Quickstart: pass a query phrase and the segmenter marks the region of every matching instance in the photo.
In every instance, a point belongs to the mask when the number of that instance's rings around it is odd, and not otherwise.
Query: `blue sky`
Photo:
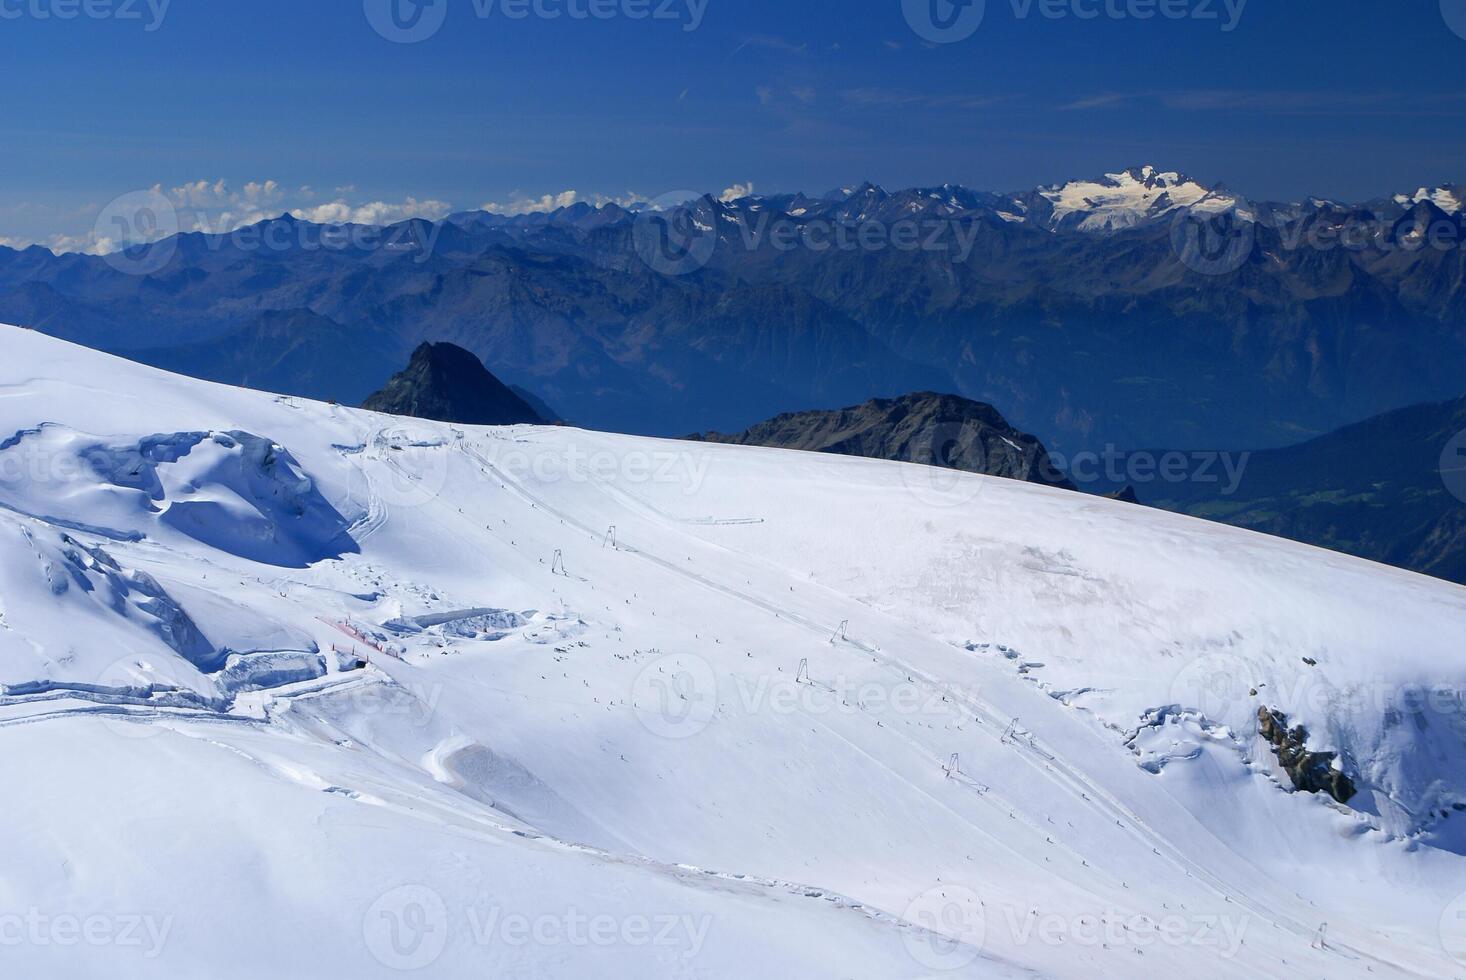
[[[116,196],[152,187],[231,220],[290,209],[358,217],[521,203],[573,191],[583,200],[730,187],[817,192],[868,178],[889,186],[959,182],[982,188],[1014,189],[1151,162],[1258,197],[1368,197],[1466,177],[1466,0],[987,0],[980,23],[964,39],[932,44],[930,0],[429,0],[416,29],[432,35],[411,44],[387,40],[372,25],[392,2],[409,24],[415,0],[0,0],[0,76],[8,96],[0,106],[0,240],[70,243],[91,231],[97,212]],[[936,3],[966,31],[974,11]],[[528,17],[510,18],[504,3],[528,6]]]

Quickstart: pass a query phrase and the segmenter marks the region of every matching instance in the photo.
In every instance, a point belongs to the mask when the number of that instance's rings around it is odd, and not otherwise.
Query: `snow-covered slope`
[[[607,435],[562,428],[459,429],[184,380],[10,327],[0,334],[0,771],[8,788],[0,845],[0,960],[17,976],[288,976],[805,977],[1466,976],[1466,952],[1466,719],[1466,592],[1446,584],[1265,537],[1074,493],[902,464]],[[1257,726],[1260,707],[1284,713],[1359,786],[1349,806],[1293,789]]]

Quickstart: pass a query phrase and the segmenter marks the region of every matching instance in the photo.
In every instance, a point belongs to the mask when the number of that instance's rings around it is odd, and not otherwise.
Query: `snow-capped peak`
[[[1084,231],[1114,231],[1132,227],[1180,208],[1198,207],[1210,211],[1222,211],[1237,206],[1236,198],[1207,187],[1176,171],[1162,171],[1150,164],[1104,175],[1098,179],[1074,181],[1039,189],[1039,195],[1053,204],[1051,222],[1054,227],[1069,225]]]
[[[1466,206],[1466,192],[1455,184],[1432,188],[1420,188],[1413,195],[1397,194],[1394,199],[1396,203],[1406,206],[1411,206],[1428,201],[1448,214],[1460,213]]]

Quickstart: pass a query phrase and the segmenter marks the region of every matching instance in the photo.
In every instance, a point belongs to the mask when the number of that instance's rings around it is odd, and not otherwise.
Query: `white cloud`
[[[537,213],[548,213],[583,202],[599,208],[614,204],[625,207],[646,201],[641,195],[630,192],[620,196],[608,196],[597,194],[586,195],[574,190],[567,190],[557,193],[548,193],[536,198],[515,191],[507,202],[487,202],[479,209],[488,213],[504,216],[513,216]]]
[[[205,209],[236,208],[243,206],[263,206],[283,201],[286,195],[284,190],[278,182],[270,179],[246,182],[241,191],[234,191],[226,179],[208,180],[202,179],[171,188],[165,195],[178,208]],[[155,185],[154,191],[164,193],[160,185]],[[301,188],[299,193],[308,193],[310,188]]]
[[[298,219],[319,224],[337,225],[348,224],[375,225],[388,225],[415,218],[437,221],[452,212],[452,205],[447,202],[432,199],[424,200],[409,197],[397,203],[378,201],[353,206],[343,199],[305,208],[292,209],[290,213]]]
[[[200,232],[212,235],[226,234],[288,213],[298,220],[327,225],[353,224],[383,226],[414,218],[439,220],[458,209],[451,201],[408,196],[400,200],[361,200],[351,184],[336,185],[326,201],[309,186],[286,186],[277,180],[264,178],[237,184],[223,178],[194,180],[174,186],[157,185],[123,195],[106,205],[93,204],[71,211],[47,210],[41,228],[28,235],[13,227],[1,228],[0,247],[22,249],[38,243],[57,253],[109,254],[136,242],[112,228],[117,216],[130,225],[128,209],[143,201],[149,207],[147,234],[137,240],[152,240],[180,232]],[[625,208],[648,203],[648,197],[632,192],[613,196],[570,190],[534,196],[516,191],[505,200],[482,204],[483,211],[506,216],[552,211],[583,202],[599,208],[614,204]],[[751,194],[752,184],[739,184],[724,191],[724,197]],[[21,213],[30,205],[9,205],[5,211]],[[37,224],[36,216],[27,214],[26,225]]]
[[[166,196],[178,210],[179,230],[222,234],[263,221],[287,212],[298,219],[321,224],[344,224],[385,225],[416,217],[438,220],[453,211],[450,203],[434,199],[421,200],[410,196],[399,202],[378,201],[351,203],[345,195],[349,190],[339,189],[335,200],[315,204],[313,189],[307,186],[288,193],[276,179],[248,181],[236,192],[225,179],[193,181],[165,192],[158,185],[153,190]]]
[[[57,253],[110,254],[134,242],[112,228],[118,217],[126,227],[136,216],[128,213],[141,202],[148,206],[147,234],[139,240],[150,240],[181,232],[224,234],[288,213],[301,220],[324,224],[388,225],[416,217],[438,220],[455,210],[451,203],[431,198],[421,199],[409,196],[399,201],[354,201],[350,184],[336,189],[334,200],[322,201],[309,185],[291,189],[272,179],[252,180],[236,186],[226,179],[200,179],[169,187],[157,183],[147,190],[123,195],[106,205],[92,204],[72,212],[46,208],[46,224],[63,230],[48,235],[44,230],[29,236],[9,234],[0,237],[0,246],[21,249],[37,243]],[[23,206],[10,206],[9,211],[22,211]],[[35,215],[26,224],[36,224]]]
[[[58,234],[41,243],[55,254],[78,253],[97,255],[103,255],[118,251],[128,243],[115,241],[109,237],[94,238],[90,235],[72,235]]]
[[[718,198],[722,202],[727,203],[751,196],[754,191],[754,185],[751,181],[746,183],[737,183],[723,190]]]
[[[535,213],[545,213],[571,206],[579,201],[579,193],[574,190],[567,190],[556,194],[546,194],[536,199],[514,194],[508,202],[489,202],[482,205],[481,210],[489,213],[506,216],[511,216]]]
[[[117,251],[122,247],[109,238],[95,239],[89,235],[80,236],[57,234],[41,240],[20,237],[0,236],[0,247],[22,250],[35,245],[41,245],[58,255],[67,253],[104,254]]]

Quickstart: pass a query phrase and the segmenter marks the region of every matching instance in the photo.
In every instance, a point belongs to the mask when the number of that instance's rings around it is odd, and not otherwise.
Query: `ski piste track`
[[[1318,934],[1318,928],[1254,902],[1226,884],[1165,840],[1120,801],[1057,757],[1039,749],[1033,742],[1016,740],[1011,743],[1031,769],[1066,789],[1083,803],[1108,818],[1187,875],[1207,887],[1226,903],[1240,906],[1276,928],[1287,929],[1305,943]],[[823,638],[831,634],[831,624],[814,621],[790,608],[776,604],[687,568],[685,563],[671,561],[622,543],[618,550],[648,562],[703,587],[800,626]],[[978,720],[986,723],[985,732],[993,739],[1011,720],[978,697],[956,690],[903,660],[849,637],[840,642],[969,710]],[[533,507],[548,513],[595,542],[604,534],[534,493],[465,440],[458,440],[454,447],[481,465],[485,476],[496,480]],[[1333,937],[1327,948],[1355,959],[1368,960],[1410,975],[1429,976],[1396,961],[1380,957]],[[1003,804],[1000,796],[989,791],[979,794],[1011,816],[1017,811]],[[630,494],[581,474],[601,491],[625,498]],[[643,509],[670,523],[676,519],[643,502]],[[832,599],[848,603],[850,598],[818,585]],[[901,738],[925,754],[930,752],[903,734]],[[943,766],[943,758],[930,756],[933,767]],[[1084,864],[1081,858],[1065,845],[1074,862]],[[887,617],[873,610],[861,609],[865,615]],[[1042,833],[1037,824],[1025,821],[1037,833]],[[1124,890],[1128,885],[1114,878]]]
[[[383,765],[400,771],[404,781],[417,787],[418,793],[405,794],[398,783],[373,785],[370,794],[339,786],[326,787],[366,805],[383,807],[417,821],[431,821],[464,832],[463,821],[471,821],[473,833],[486,840],[510,836],[534,846],[583,855],[604,863],[637,868],[667,877],[693,888],[743,887],[753,892],[778,892],[801,899],[825,902],[836,909],[917,934],[950,949],[965,944],[826,888],[759,876],[711,870],[688,864],[670,864],[642,856],[615,853],[493,820],[485,807],[465,805],[467,799],[369,744],[358,743],[340,731],[338,741],[369,750]],[[369,668],[266,692],[257,716],[228,709],[160,707],[147,698],[114,692],[60,688],[34,694],[0,696],[0,729],[68,720],[88,719],[141,726],[163,726],[182,736],[204,740],[299,782],[299,774],[251,754],[235,745],[217,742],[206,734],[214,726],[243,726],[262,730],[282,723],[276,718],[291,703],[304,703],[374,684],[396,685],[390,678]],[[1041,976],[988,956],[987,963],[1013,978]],[[326,723],[314,717],[308,735]],[[38,710],[42,705],[64,705],[53,710]]]
[[[1012,750],[1025,766],[1210,891],[1217,898],[1293,935],[1305,946],[1319,933],[1318,922],[1307,923],[1301,897],[1297,914],[1264,905],[1221,880],[1168,841],[1121,801],[1032,737],[1004,739],[1013,717],[971,691],[958,689],[883,648],[850,635],[832,637],[833,624],[814,618],[795,604],[781,603],[710,576],[690,560],[677,561],[641,549],[624,529],[613,550],[750,608],[805,630],[839,655],[863,657],[901,676],[970,716],[987,742]],[[223,726],[267,727],[280,722],[270,703],[306,702],[369,684],[393,684],[390,678],[371,667],[265,692],[260,712],[167,704],[114,691],[60,689],[0,697],[0,728],[90,717],[124,724],[161,725],[186,735],[190,726]],[[391,804],[376,796],[369,801],[426,819],[424,808],[461,822],[467,813],[485,835],[510,834],[541,846],[578,852],[605,861],[647,868],[695,885],[734,882],[822,901],[903,928],[924,931],[920,925],[823,888],[774,879],[712,871],[599,849],[496,822],[483,807],[466,807],[463,798],[444,787],[420,779],[424,795]],[[595,549],[606,548],[606,532],[538,493],[494,462],[473,440],[459,437],[436,446],[414,445],[414,450],[460,453],[484,474],[533,509],[557,520]],[[391,519],[391,508],[376,489],[370,463],[386,467],[392,480],[415,483],[420,477],[400,462],[381,428],[374,428],[355,459],[367,497],[364,513],[349,530],[360,544],[382,529]],[[1126,881],[1089,865],[1054,829],[1026,816],[998,790],[958,774],[949,783],[1022,826],[1053,848],[1056,860],[1068,860],[1099,883],[1126,891]],[[817,593],[846,611],[855,635],[863,621],[879,620],[884,633],[904,633],[913,645],[937,643],[893,617],[823,585],[793,579],[785,568],[762,562],[774,578]],[[758,522],[750,517],[690,521],[671,515],[622,488],[582,472],[579,478],[622,506],[631,506],[646,519],[675,529],[678,524],[735,525]],[[1367,961],[1408,976],[1434,975],[1372,953],[1347,938],[1349,924],[1331,926],[1327,950],[1349,959]],[[1016,858],[1042,868],[1032,856],[1014,848],[963,813],[957,805],[907,779],[907,785]],[[470,519],[445,498],[424,487],[423,505],[437,509],[444,527]],[[880,726],[939,769],[947,759],[894,726]],[[1085,725],[1126,766],[1133,762],[1097,723]],[[735,556],[720,545],[698,538],[697,546]],[[834,728],[813,715],[810,721],[843,740]],[[1125,910],[1145,917],[1161,910],[1136,908]],[[146,540],[130,546],[141,552],[156,546]],[[372,748],[381,759],[403,769],[403,764]],[[813,664],[810,682],[816,686],[821,665]],[[762,561],[739,552],[739,561]],[[988,955],[988,966],[1006,965]],[[532,699],[526,692],[502,692]],[[1015,976],[1031,974],[1013,967]]]

